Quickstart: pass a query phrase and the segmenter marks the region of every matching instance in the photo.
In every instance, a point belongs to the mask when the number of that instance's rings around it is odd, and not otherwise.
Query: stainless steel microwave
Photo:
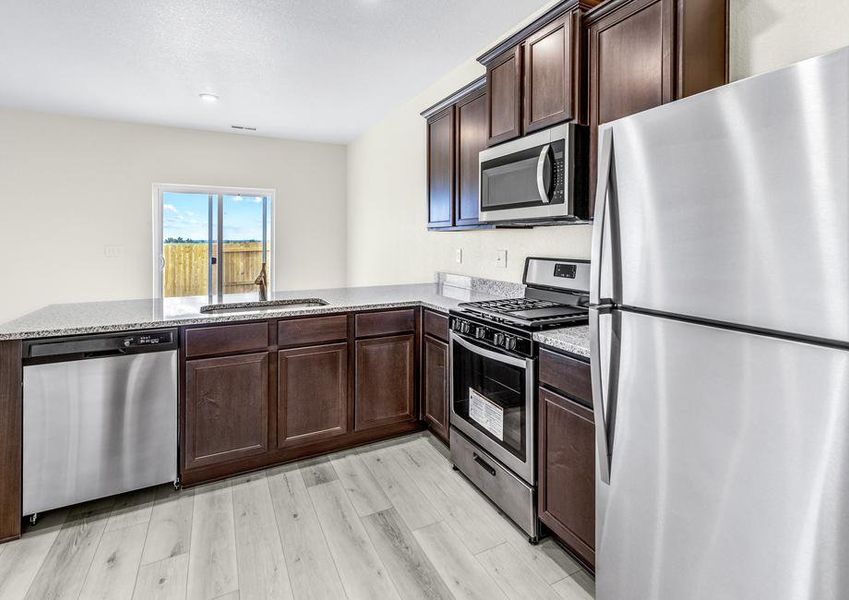
[[[576,198],[584,195],[586,182],[586,149],[587,127],[572,123],[565,123],[483,151],[479,154],[480,176],[480,220],[485,223],[528,223],[576,219]]]

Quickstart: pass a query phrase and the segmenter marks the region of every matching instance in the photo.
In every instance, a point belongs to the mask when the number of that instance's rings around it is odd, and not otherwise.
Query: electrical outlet
[[[458,264],[462,264],[463,260],[463,252],[462,248],[457,248],[455,251],[455,262]]]
[[[503,250],[497,250],[495,257],[495,266],[501,268],[507,268],[507,249]]]
[[[124,253],[124,246],[120,245],[105,245],[104,248],[104,255],[108,258],[120,258]]]

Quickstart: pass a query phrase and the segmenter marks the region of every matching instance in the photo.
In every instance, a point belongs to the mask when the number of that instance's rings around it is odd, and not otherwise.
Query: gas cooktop
[[[464,303],[459,305],[461,312],[475,314],[483,318],[499,322],[505,322],[526,328],[535,329],[570,323],[582,322],[588,320],[588,309],[580,304],[582,298],[576,297],[574,304],[525,297],[520,298]]]
[[[460,315],[472,316],[494,323],[501,323],[528,330],[536,330],[588,321],[589,263],[585,261],[553,259],[527,258],[523,280],[526,285],[525,297],[461,303],[458,308]]]

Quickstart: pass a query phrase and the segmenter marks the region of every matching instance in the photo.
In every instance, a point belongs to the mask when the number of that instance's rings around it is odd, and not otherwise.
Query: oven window
[[[454,412],[462,419],[480,431],[497,444],[521,460],[526,461],[526,434],[527,406],[526,373],[525,369],[506,364],[474,353],[455,343],[454,348]]]

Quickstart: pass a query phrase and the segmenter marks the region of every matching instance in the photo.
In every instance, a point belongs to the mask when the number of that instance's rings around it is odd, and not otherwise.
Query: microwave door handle
[[[550,198],[548,192],[547,185],[545,180],[547,171],[550,166],[550,144],[546,144],[542,149],[537,164],[537,183],[540,200],[545,204],[550,203]]]

